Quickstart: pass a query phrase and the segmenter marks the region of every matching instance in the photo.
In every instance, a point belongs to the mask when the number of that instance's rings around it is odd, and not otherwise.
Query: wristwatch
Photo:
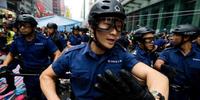
[[[151,91],[151,94],[154,96],[155,100],[165,100],[164,96],[160,93],[157,91]]]

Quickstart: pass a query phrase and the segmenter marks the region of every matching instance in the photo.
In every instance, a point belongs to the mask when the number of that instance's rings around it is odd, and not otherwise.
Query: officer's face
[[[181,35],[177,34],[173,34],[172,38],[172,42],[174,46],[179,45],[181,42]]]
[[[47,32],[49,36],[50,35],[54,33],[54,29],[52,28],[47,28]]]
[[[79,30],[75,29],[76,30],[73,30],[74,35],[78,35],[79,34]]]
[[[33,26],[29,23],[20,23],[18,26],[19,30],[22,35],[27,35],[33,32]]]
[[[154,48],[154,43],[153,45],[154,40],[154,36],[153,33],[148,33],[143,36],[144,42],[144,46],[145,44],[146,49],[151,50],[155,49]]]

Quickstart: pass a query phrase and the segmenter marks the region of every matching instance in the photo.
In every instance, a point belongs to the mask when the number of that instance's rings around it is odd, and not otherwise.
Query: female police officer
[[[137,61],[133,55],[125,51],[120,46],[115,43],[119,37],[122,30],[124,24],[125,14],[124,10],[122,6],[118,1],[114,0],[98,0],[93,6],[90,11],[89,16],[89,23],[92,30],[94,34],[94,39],[87,44],[79,45],[71,48],[60,56],[57,61],[56,61],[44,71],[40,77],[41,86],[42,90],[46,97],[50,100],[59,100],[58,96],[55,89],[55,82],[52,80],[57,76],[62,75],[68,70],[70,70],[72,74],[71,77],[71,82],[72,90],[77,100],[93,100],[98,97],[102,95],[101,93],[97,91],[94,87],[94,83],[96,83],[96,78],[97,74],[102,73],[107,69],[111,69],[114,73],[118,73],[120,69],[124,68],[128,70],[133,74],[141,79],[146,80],[148,87],[150,91],[156,91],[162,94],[167,100],[168,92],[168,80],[166,77],[155,70],[142,63]]]

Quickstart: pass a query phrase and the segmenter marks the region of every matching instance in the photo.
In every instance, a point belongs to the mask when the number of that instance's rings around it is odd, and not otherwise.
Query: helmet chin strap
[[[97,44],[95,45],[101,49],[106,51],[107,50],[109,49],[107,48],[101,44],[97,38],[96,33],[94,30],[94,39],[91,40],[95,42],[93,43]]]
[[[185,36],[181,36],[181,42],[177,45],[174,46],[180,48],[178,47],[182,47],[180,46],[187,42],[190,40],[184,41],[183,37]]]

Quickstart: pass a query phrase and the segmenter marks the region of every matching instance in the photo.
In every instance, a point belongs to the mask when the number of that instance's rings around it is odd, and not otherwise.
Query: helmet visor
[[[121,32],[123,28],[124,24],[124,21],[118,18],[112,17],[102,17],[98,19],[98,22],[97,27],[99,30],[110,31],[114,28],[117,30],[115,31]]]

